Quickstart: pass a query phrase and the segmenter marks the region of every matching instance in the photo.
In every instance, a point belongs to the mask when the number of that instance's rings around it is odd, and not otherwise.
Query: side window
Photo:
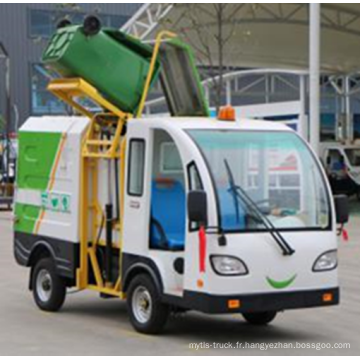
[[[195,163],[193,162],[191,162],[188,166],[188,174],[189,186],[189,190],[202,190],[203,188],[200,176],[197,168]]]
[[[203,187],[199,173],[196,165],[195,162],[191,162],[187,167],[188,178],[189,186],[189,191],[194,190],[203,190]],[[195,222],[190,222],[189,225],[189,230],[191,231],[195,231],[199,230],[199,225]]]
[[[183,174],[183,169],[181,160],[180,155],[176,146],[174,142],[163,142],[161,144],[160,157],[161,167],[160,171],[164,174]]]
[[[128,187],[128,194],[132,196],[142,196],[143,192],[144,184],[144,177],[145,155],[145,144],[144,140],[138,139],[131,139],[130,142],[129,150]]]

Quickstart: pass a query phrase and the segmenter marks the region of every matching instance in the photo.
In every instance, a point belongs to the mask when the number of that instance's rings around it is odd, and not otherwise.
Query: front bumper
[[[280,311],[290,309],[296,309],[323,306],[335,305],[339,303],[339,288],[331,288],[327,289],[285,292],[252,294],[246,295],[214,295],[190,291],[185,291],[184,296],[184,301],[187,308],[211,314],[240,313],[247,312]],[[228,306],[231,304],[238,304],[239,306],[233,308]]]

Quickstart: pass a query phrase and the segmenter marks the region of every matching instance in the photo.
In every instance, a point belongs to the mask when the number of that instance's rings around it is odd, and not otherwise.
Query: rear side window
[[[143,196],[144,180],[145,153],[145,144],[144,140],[140,139],[131,139],[129,147],[129,157],[128,180],[128,194],[132,196]]]

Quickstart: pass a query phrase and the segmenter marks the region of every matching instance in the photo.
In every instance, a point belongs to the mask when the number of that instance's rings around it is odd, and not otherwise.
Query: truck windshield
[[[306,145],[295,133],[289,132],[263,131],[205,130],[189,130],[189,134],[196,143],[204,156],[213,179],[217,198],[220,226],[223,231],[239,231],[258,230],[265,231],[269,230],[259,216],[258,211],[254,211],[254,204],[277,230],[306,229],[328,229],[330,225],[330,211],[329,198],[323,177],[316,161]],[[252,205],[245,199],[235,195],[233,190],[235,185],[250,198]],[[229,183],[229,169],[231,169],[233,184]]]

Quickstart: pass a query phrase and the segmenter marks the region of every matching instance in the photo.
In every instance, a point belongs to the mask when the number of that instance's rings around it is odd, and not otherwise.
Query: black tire
[[[36,304],[41,310],[49,312],[55,312],[61,309],[64,303],[66,295],[66,288],[65,281],[57,273],[55,265],[52,259],[48,258],[43,258],[38,261],[33,269],[32,282],[33,296]]]
[[[157,334],[161,332],[165,325],[169,315],[169,307],[161,302],[160,295],[151,277],[145,274],[139,274],[130,283],[127,293],[127,305],[131,323],[138,332],[148,334]],[[144,305],[140,305],[140,301],[144,301]],[[144,299],[138,299],[142,294]]]
[[[265,312],[243,313],[242,315],[247,322],[253,325],[258,325],[258,326],[262,325],[266,325],[273,321],[278,313],[275,311],[267,311]]]

